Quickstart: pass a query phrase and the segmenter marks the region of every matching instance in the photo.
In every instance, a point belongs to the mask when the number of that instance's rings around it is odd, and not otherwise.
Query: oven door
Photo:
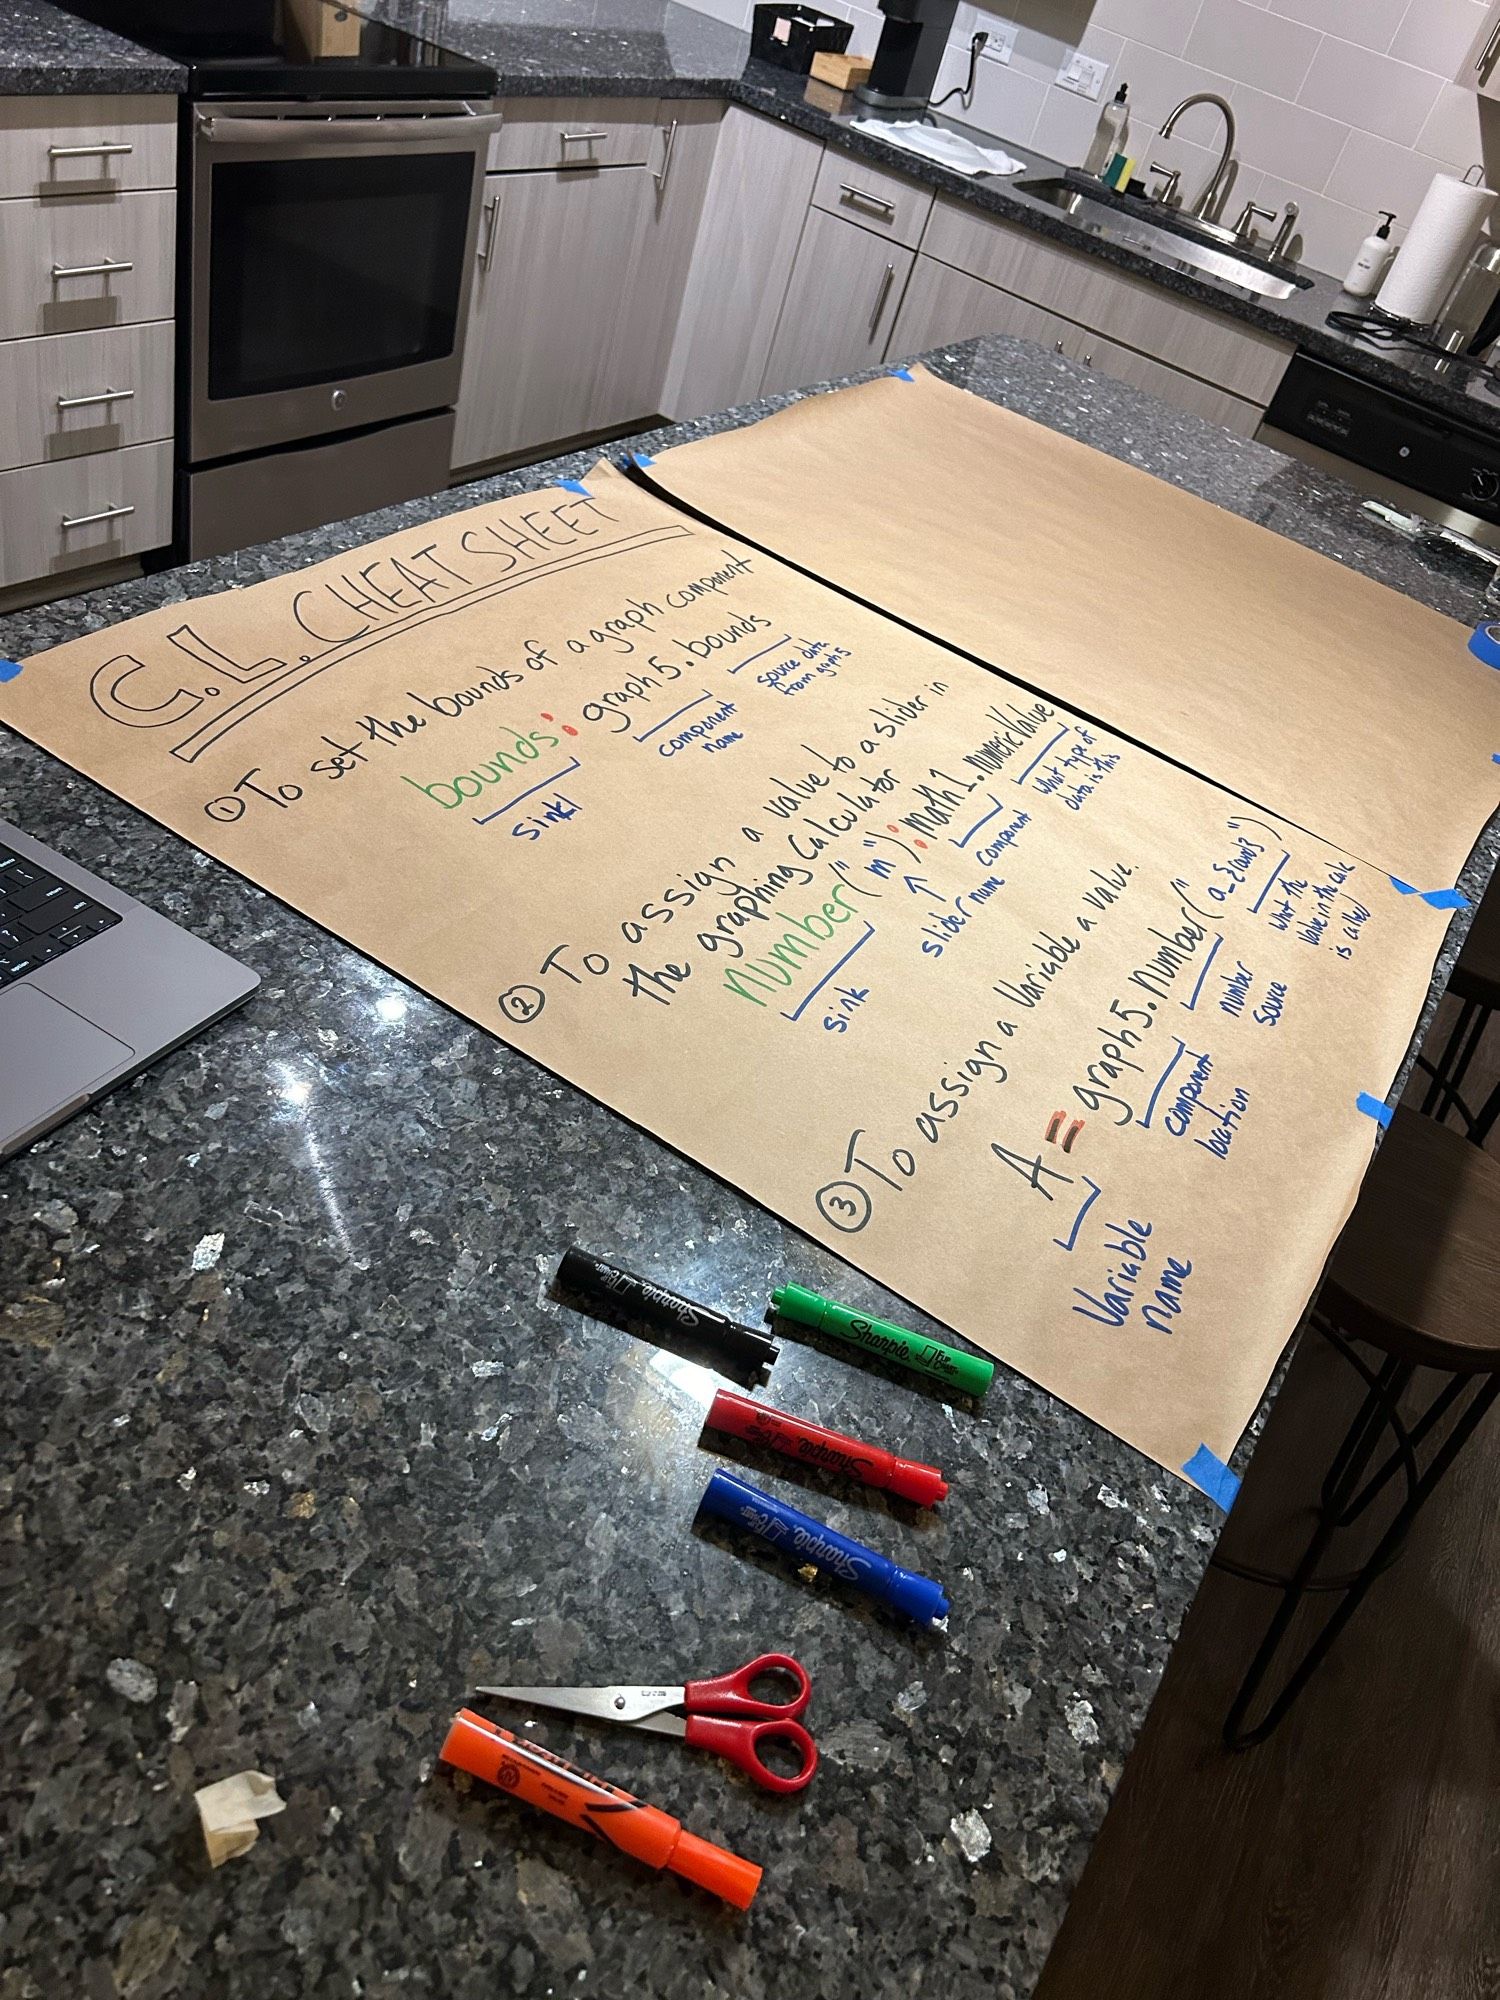
[[[488,139],[500,118],[452,102],[200,106],[194,111],[190,322],[191,396],[189,457],[193,465],[449,407],[455,402]]]

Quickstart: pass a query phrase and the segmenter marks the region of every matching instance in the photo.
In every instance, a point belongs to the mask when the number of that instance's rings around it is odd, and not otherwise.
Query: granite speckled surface
[[[45,0],[0,0],[0,95],[178,93],[187,81],[182,66],[112,33],[84,21]]]
[[[788,1341],[771,1383],[774,1398],[943,1466],[954,1492],[938,1516],[761,1465],[750,1475],[944,1583],[955,1605],[947,1634],[918,1635],[827,1584],[810,1584],[692,1526],[696,1498],[719,1457],[698,1442],[714,1377],[546,1297],[555,1257],[573,1239],[754,1321],[772,1284],[790,1276],[908,1321],[911,1311],[707,1174],[16,737],[0,736],[0,811],[260,970],[251,1004],[0,1171],[0,1338],[7,1392],[0,1424],[0,1719],[0,1997],[159,2000],[468,2000],[580,1993],[733,2000],[1029,1994],[1218,1531],[1210,1503],[1004,1368],[979,1410]],[[447,1720],[476,1681],[682,1678],[778,1645],[810,1667],[823,1768],[802,1799],[768,1799],[721,1765],[665,1740],[543,1722],[536,1735],[766,1866],[765,1886],[745,1917],[433,1766]],[[945,376],[1128,459],[1464,618],[1478,615],[1474,581],[1377,529],[1341,485],[1023,343],[996,338],[934,357]],[[25,654],[156,605],[268,576],[461,506],[587,470],[590,453],[0,620],[0,653]],[[274,1774],[289,1805],[247,1856],[210,1872],[192,1813],[194,1787],[248,1766]],[[650,450],[765,414],[762,403],[638,440]]]

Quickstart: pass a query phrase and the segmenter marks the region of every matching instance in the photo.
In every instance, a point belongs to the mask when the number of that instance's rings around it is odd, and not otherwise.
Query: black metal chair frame
[[[1416,1372],[1416,1364],[1389,1355],[1377,1371],[1355,1353],[1348,1340],[1319,1313],[1309,1322],[1338,1348],[1367,1382],[1367,1393],[1325,1476],[1314,1531],[1294,1572],[1286,1577],[1215,1558],[1215,1566],[1254,1581],[1276,1584],[1283,1597],[1226,1717],[1222,1736],[1228,1748],[1240,1750],[1262,1743],[1279,1725],[1356,1610],[1377,1576],[1393,1562],[1413,1523],[1500,1393],[1500,1371],[1452,1373],[1414,1423],[1400,1415],[1400,1403]],[[1372,1553],[1356,1571],[1320,1579],[1316,1573],[1335,1534],[1361,1516],[1398,1470],[1406,1473],[1406,1498]],[[1257,1722],[1247,1727],[1247,1719],[1305,1596],[1318,1591],[1342,1591],[1342,1598]],[[1473,1391],[1423,1469],[1416,1454],[1462,1400],[1466,1388]],[[1367,1480],[1364,1475],[1384,1430],[1392,1432],[1396,1448]]]

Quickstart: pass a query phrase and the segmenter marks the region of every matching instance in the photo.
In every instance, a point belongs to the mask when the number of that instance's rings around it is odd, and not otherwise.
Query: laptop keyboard
[[[42,866],[0,843],[0,989],[121,922],[121,915],[77,890]]]

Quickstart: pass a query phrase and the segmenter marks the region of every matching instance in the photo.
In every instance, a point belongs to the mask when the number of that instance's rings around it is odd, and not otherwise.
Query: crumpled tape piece
[[[210,1860],[215,1868],[248,1850],[259,1836],[258,1820],[284,1811],[287,1803],[278,1795],[273,1777],[248,1769],[197,1790],[195,1798]]]

